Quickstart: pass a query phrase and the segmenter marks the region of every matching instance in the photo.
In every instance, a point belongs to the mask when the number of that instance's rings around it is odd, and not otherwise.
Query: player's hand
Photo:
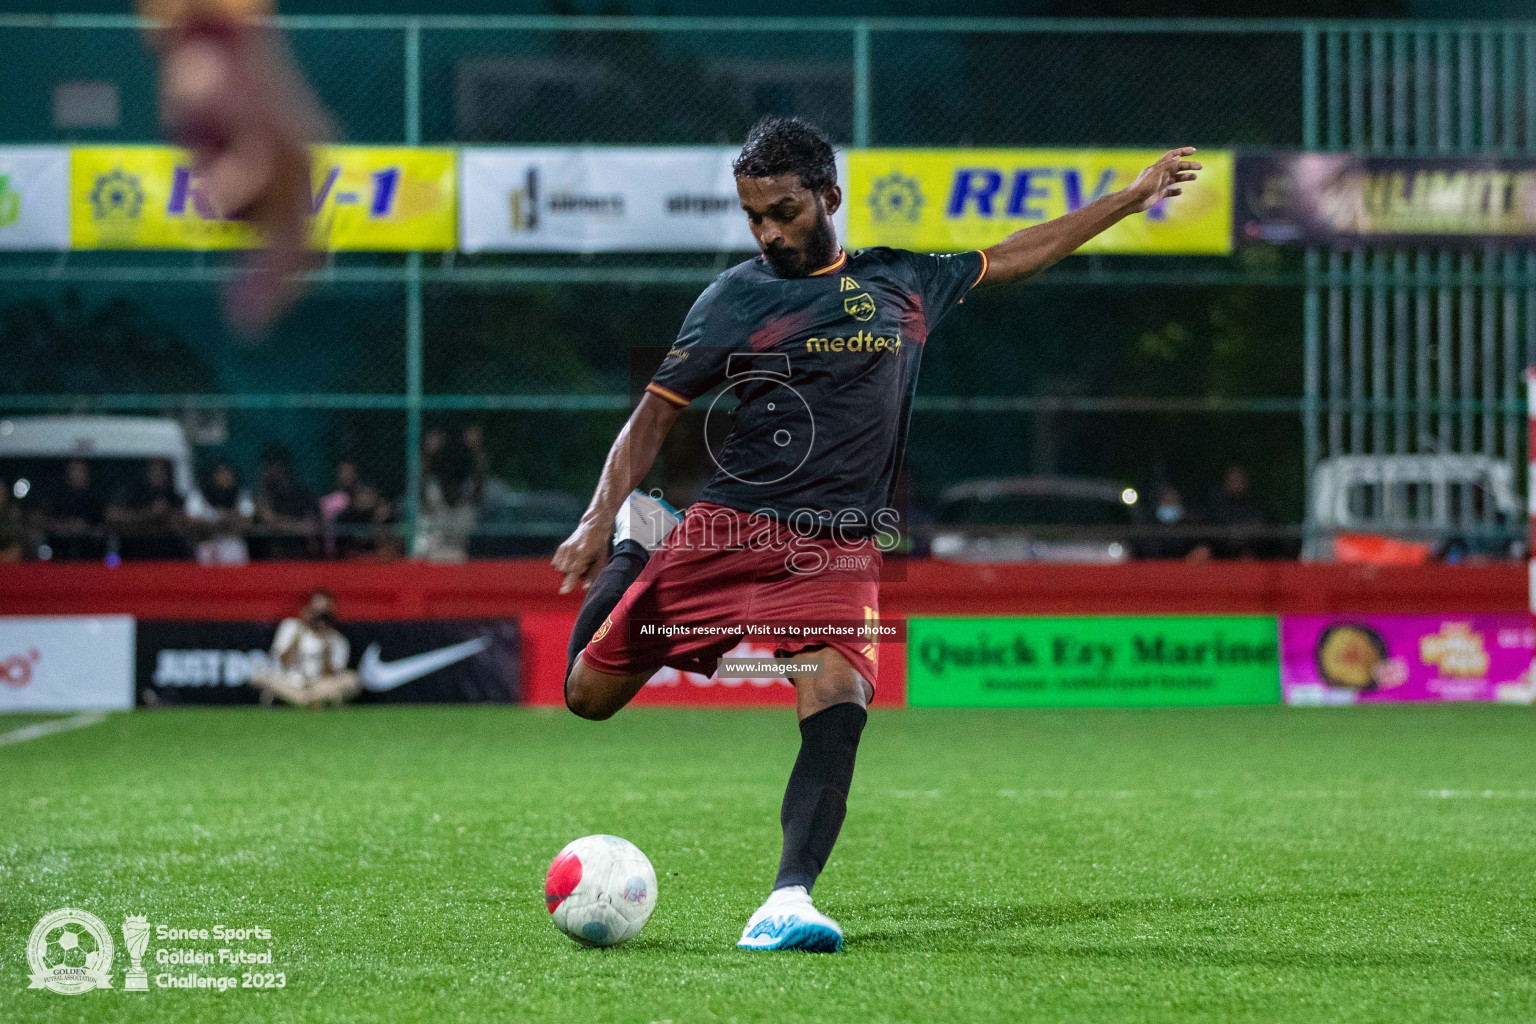
[[[1157,162],[1143,170],[1125,191],[1133,201],[1130,212],[1145,212],[1166,198],[1181,195],[1183,190],[1179,186],[1183,183],[1195,181],[1202,165],[1186,158],[1196,152],[1195,147],[1182,147],[1166,152]]]
[[[559,590],[560,594],[570,593],[579,582],[583,589],[587,589],[599,570],[606,564],[608,543],[611,526],[605,527],[595,522],[588,522],[584,520],[566,541],[559,546],[552,560],[552,564],[563,576]]]
[[[255,222],[265,232],[265,248],[250,255],[244,272],[227,292],[227,313],[236,326],[250,331],[265,328],[295,299],[303,287],[298,275],[314,264],[308,241],[311,212],[310,144],[324,133],[324,116],[277,37],[259,25],[203,13],[160,34],[162,118],[173,140],[191,149],[203,189],[214,207],[228,216]]]

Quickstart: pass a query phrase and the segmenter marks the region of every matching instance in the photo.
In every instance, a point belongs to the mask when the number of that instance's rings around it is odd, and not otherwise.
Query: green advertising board
[[[908,625],[908,690],[911,707],[1050,707],[1274,704],[1280,699],[1277,619],[1273,616],[1084,617],[912,618]]]

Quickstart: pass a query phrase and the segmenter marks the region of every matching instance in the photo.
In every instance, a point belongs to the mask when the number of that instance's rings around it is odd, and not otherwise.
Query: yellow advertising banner
[[[850,246],[884,245],[930,252],[964,251],[991,246],[1013,232],[1066,214],[1130,184],[1141,170],[1162,155],[1161,150],[1006,149],[873,149],[848,151],[848,233]],[[1233,154],[1227,150],[1201,150],[1194,156],[1204,167],[1197,182],[1144,215],[1130,216],[1084,246],[1083,252],[1127,254],[1226,254],[1232,250]]]
[[[224,218],[208,201],[186,151],[162,146],[75,147],[71,163],[71,244],[74,249],[243,249],[259,244],[259,233],[249,224]],[[330,146],[315,148],[311,200],[314,248],[335,251],[445,251],[456,246],[456,153],[451,149],[388,147]]]

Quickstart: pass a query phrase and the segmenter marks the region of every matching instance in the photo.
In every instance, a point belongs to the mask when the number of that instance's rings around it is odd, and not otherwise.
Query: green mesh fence
[[[282,444],[309,490],[324,494],[345,459],[395,502],[402,541],[416,543],[423,447],[446,440],[464,473],[463,434],[478,432],[489,491],[468,554],[547,553],[578,514],[632,398],[632,350],[667,346],[699,289],[744,253],[556,256],[335,256],[295,311],[260,342],[231,336],[218,316],[218,287],[230,267],[221,255],[134,253],[0,254],[0,344],[14,367],[0,382],[0,416],[97,411],[178,416],[189,427],[201,469],[227,458],[254,482],[262,449]],[[1299,23],[1145,23],[764,21],[663,19],[285,18],[288,42],[347,142],[443,144],[734,144],[763,113],[801,114],[823,125],[840,146],[1301,146],[1328,115],[1315,90],[1318,26]],[[1169,481],[1197,500],[1233,461],[1247,466],[1273,523],[1302,521],[1303,271],[1300,255],[1262,251],[1198,259],[1074,257],[1026,287],[978,295],[941,327],[928,347],[911,439],[909,492],[918,520],[948,485],[980,476],[1055,473],[1110,478],[1148,491]],[[144,142],[157,138],[152,60],[132,19],[0,19],[0,63],[8,69],[0,142]],[[120,104],[114,125],[79,129],[57,122],[56,89],[77,81],[112,83]],[[651,481],[684,501],[708,471],[688,448],[688,416]]]

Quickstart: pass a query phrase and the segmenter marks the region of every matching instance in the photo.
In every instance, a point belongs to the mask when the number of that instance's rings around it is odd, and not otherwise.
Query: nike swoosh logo
[[[375,692],[386,691],[420,678],[482,652],[491,646],[490,638],[482,637],[387,663],[380,660],[381,644],[373,643],[365,651],[359,664],[359,678],[363,688]]]

